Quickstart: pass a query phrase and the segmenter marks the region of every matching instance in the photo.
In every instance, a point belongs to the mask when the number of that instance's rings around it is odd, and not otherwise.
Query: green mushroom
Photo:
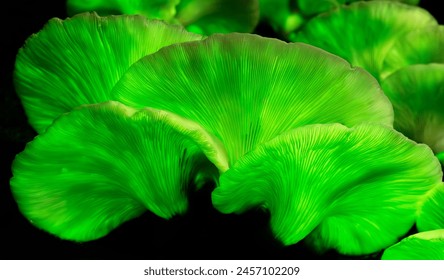
[[[444,183],[434,188],[434,189],[430,192],[419,210],[416,225],[417,229],[421,232],[439,229],[444,229]]]
[[[396,129],[415,141],[429,145],[436,154],[444,152],[444,88],[443,84],[444,78],[444,64],[432,64],[422,65],[418,64],[405,67],[399,70],[382,81],[381,85],[385,93],[389,98],[393,105],[395,114],[394,127]]]
[[[68,15],[71,15],[82,12],[93,11],[106,15],[111,14],[140,14],[148,18],[152,18],[164,20],[168,22],[182,25],[188,30],[200,34],[209,35],[215,33],[246,32],[247,33],[252,32],[258,23],[259,19],[259,6],[257,0],[157,0],[153,1],[147,0],[114,0],[110,1],[102,0],[67,0]]]
[[[399,242],[391,246],[384,251],[381,259],[384,260],[444,260],[444,229],[440,229],[438,230],[428,231],[414,234],[403,239]]]
[[[94,13],[85,13],[63,20],[56,18],[52,19],[36,34],[29,37],[24,45],[17,54],[14,73],[14,83],[16,91],[21,100],[30,124],[38,133],[42,133],[52,122],[57,116],[83,104],[92,104],[111,100],[110,94],[111,89],[129,67],[136,61],[144,56],[155,52],[165,46],[185,41],[200,40],[202,36],[188,32],[180,26],[169,25],[157,20],[149,20],[141,16],[118,16],[100,17]]]
[[[393,244],[410,230],[414,224],[417,210],[422,198],[434,187],[441,182],[442,174],[440,164],[428,146],[414,142],[392,128],[380,124],[363,123],[350,128],[337,124],[319,124],[303,126],[286,132],[263,144],[241,158],[227,171],[221,175],[218,185],[212,193],[213,206],[223,213],[242,213],[253,208],[260,207],[270,212],[271,218],[270,224],[275,237],[285,245],[295,244],[304,239],[316,251],[321,253],[329,249],[337,250],[340,254],[353,255],[362,255],[377,252]]]
[[[439,25],[437,26],[430,26],[412,31],[399,38],[388,53],[384,61],[383,73],[381,73],[382,78],[385,78],[391,74],[402,68],[410,65],[419,64],[440,63],[444,64],[444,25]]]
[[[215,155],[214,148],[221,144],[197,124],[171,113],[147,108],[140,110],[136,110],[113,101],[104,103],[77,107],[70,112],[62,115],[43,133],[27,144],[24,150],[15,157],[12,167],[11,190],[21,212],[35,226],[60,238],[80,242],[101,238],[126,221],[136,217],[148,210],[162,218],[168,219],[175,215],[184,213],[188,208],[187,193],[218,177],[218,171],[207,159]]]
[[[384,62],[388,53],[402,36],[409,32],[431,26],[438,26],[437,20],[426,10],[420,7],[392,1],[373,1],[367,2],[359,1],[319,15],[310,20],[297,32],[291,35],[290,40],[296,42],[303,42],[314,45],[348,60],[352,65],[361,67],[367,70],[379,80],[384,70]]]
[[[125,104],[136,108],[151,107],[169,111],[189,119],[198,123],[221,140],[227,151],[227,159],[222,163],[214,164],[227,166],[223,172],[238,159],[257,145],[264,142],[289,129],[307,124],[339,122],[349,126],[366,121],[380,122],[392,126],[393,118],[392,106],[375,79],[362,69],[352,67],[344,60],[315,47],[300,43],[287,43],[279,40],[251,34],[214,34],[201,41],[189,42],[167,47],[152,55],[144,57],[133,65],[115,86],[112,92],[113,98]]]

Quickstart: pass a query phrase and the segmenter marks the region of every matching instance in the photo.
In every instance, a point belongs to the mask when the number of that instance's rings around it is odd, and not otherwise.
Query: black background
[[[47,21],[53,17],[66,18],[65,1],[19,1],[7,2],[11,6],[7,8],[3,4],[0,14],[0,143],[0,157],[2,165],[0,171],[0,259],[6,260],[41,259],[168,259],[317,259],[353,259],[353,257],[342,256],[334,252],[328,252],[322,255],[318,255],[306,248],[302,242],[293,246],[283,247],[273,238],[268,226],[269,214],[259,211],[251,211],[242,215],[222,215],[212,207],[210,198],[211,186],[191,195],[190,200],[190,208],[187,214],[167,221],[148,212],[137,218],[122,225],[102,239],[80,244],[59,239],[32,226],[20,213],[11,195],[9,185],[11,163],[14,158],[36,134],[28,125],[22,106],[14,91],[12,83],[12,75],[16,53],[30,35],[39,31]],[[420,6],[426,9],[443,24],[444,11],[438,8],[438,1],[426,1],[422,0]],[[269,37],[277,37],[267,25],[261,23],[255,33]],[[356,257],[363,259],[378,259],[381,255],[377,253],[370,256]]]

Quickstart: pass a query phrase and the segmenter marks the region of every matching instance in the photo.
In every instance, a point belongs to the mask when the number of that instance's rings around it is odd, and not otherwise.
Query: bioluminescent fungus
[[[444,88],[443,84],[444,78],[444,64],[432,64],[422,65],[421,64],[404,67],[386,78],[382,81],[381,85],[385,93],[392,102],[395,114],[394,128],[396,129],[415,141],[429,145],[436,154],[444,152]]]
[[[134,15],[139,14],[151,19],[158,19],[168,21],[172,20],[176,13],[176,6],[180,0],[67,0],[66,5],[68,15],[72,16],[81,13],[94,11],[103,16],[110,15],[119,15],[123,14],[128,15]]]
[[[208,35],[215,33],[246,32],[248,33],[253,31],[259,20],[259,5],[257,0],[160,0],[153,1],[147,0],[115,0],[111,1],[97,0],[67,0],[68,15],[73,15],[80,12],[95,11],[101,14],[107,15],[112,14],[139,14],[148,18],[161,19],[171,23],[179,24],[183,26],[188,30],[196,33]]]
[[[417,233],[409,236],[403,239],[399,242],[391,246],[384,251],[381,258],[383,260],[444,260],[444,229],[430,231]]]
[[[259,0],[260,14],[260,20],[270,25],[273,29],[276,32],[284,37],[291,32],[293,32],[298,29],[306,20],[302,14],[298,10],[296,6],[296,0]]]
[[[321,252],[328,249],[335,249],[340,253],[353,255],[374,253],[391,245],[408,232],[414,224],[419,203],[426,193],[441,182],[442,173],[440,164],[427,145],[416,143],[392,128],[383,125],[366,123],[349,128],[339,124],[330,124],[308,125],[288,131],[261,145],[241,158],[227,171],[221,175],[218,187],[213,191],[212,198],[214,206],[223,213],[242,213],[254,207],[266,208],[271,214],[271,228],[276,238],[286,245],[294,244],[304,239],[317,251]]]
[[[58,115],[69,111],[74,107],[84,104],[92,104],[111,100],[109,93],[114,85],[131,64],[142,57],[155,52],[165,46],[183,41],[200,40],[202,36],[188,32],[180,26],[168,25],[161,21],[155,20],[150,21],[141,16],[118,16],[100,17],[94,13],[85,13],[63,20],[55,18],[51,20],[36,34],[29,37],[24,45],[19,51],[16,58],[14,81],[16,91],[21,100],[31,125],[38,133],[42,133]]]
[[[291,41],[308,43],[321,48],[345,59],[355,66],[359,66],[367,70],[378,79],[384,70],[384,61],[387,55],[399,38],[412,31],[430,26],[438,26],[437,20],[426,10],[420,7],[391,1],[372,1],[368,2],[360,1],[347,5],[343,5],[339,8],[312,18],[297,32],[291,35]]]
[[[233,34],[214,34],[201,41],[189,42],[167,47],[152,55],[144,57],[132,66],[113,89],[112,95],[114,99],[135,108],[151,107],[169,111],[197,122],[221,140],[226,149],[228,166],[259,144],[289,129],[308,124],[338,122],[350,126],[367,121],[379,122],[392,126],[393,118],[392,106],[375,79],[361,68],[353,68],[345,60],[310,45],[299,43],[286,43],[282,41],[251,34]]]
[[[387,54],[387,55],[384,61],[384,72],[380,75],[384,78],[396,71],[407,66],[417,64],[442,63],[444,64],[444,25],[439,25],[437,26],[432,26],[419,29],[406,33],[405,35],[399,38]]]
[[[444,229],[444,183],[431,190],[427,197],[419,210],[416,224],[418,231],[427,231],[439,229]]]
[[[160,217],[167,219],[174,215],[184,213],[188,207],[187,192],[199,187],[218,176],[218,170],[206,159],[216,153],[212,150],[219,145],[217,139],[210,135],[197,124],[171,113],[147,108],[138,111],[116,102],[111,101],[104,103],[77,107],[69,113],[63,114],[42,134],[38,135],[14,160],[12,168],[13,176],[10,182],[12,192],[22,213],[35,226],[64,239],[76,241],[88,241],[102,237],[124,222],[137,216],[148,210]]]

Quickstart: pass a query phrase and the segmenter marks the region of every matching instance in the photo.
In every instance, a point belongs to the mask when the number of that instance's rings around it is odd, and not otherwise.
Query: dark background
[[[333,252],[318,255],[306,248],[302,242],[293,246],[283,247],[273,238],[268,226],[269,216],[266,212],[251,211],[242,215],[223,215],[213,209],[210,198],[211,186],[193,194],[190,199],[190,208],[187,214],[168,221],[162,219],[148,212],[140,217],[126,223],[102,239],[81,244],[61,240],[32,226],[20,213],[13,199],[9,188],[10,168],[15,155],[23,150],[25,146],[36,134],[28,124],[22,106],[14,91],[12,83],[12,75],[16,53],[30,35],[39,31],[47,21],[53,17],[66,18],[65,0],[53,1],[17,1],[9,2],[10,8],[2,7],[0,13],[0,144],[0,158],[1,162],[0,179],[0,259],[118,259],[280,259],[353,259]],[[438,1],[428,1],[422,0],[420,5],[432,14],[443,24],[444,11],[438,8]],[[267,25],[261,23],[255,33],[269,37],[277,37]],[[376,259],[380,257],[379,253],[358,258],[364,259]]]

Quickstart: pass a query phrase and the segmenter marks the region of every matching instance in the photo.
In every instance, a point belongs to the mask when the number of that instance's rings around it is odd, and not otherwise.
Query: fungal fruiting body
[[[286,245],[294,244],[304,239],[319,253],[332,248],[343,254],[357,255],[374,253],[395,243],[401,236],[407,233],[414,224],[420,201],[425,197],[426,193],[441,182],[442,174],[440,164],[429,147],[423,144],[417,144],[393,129],[383,125],[366,123],[349,128],[339,124],[328,124],[308,125],[288,131],[261,145],[241,158],[227,171],[221,175],[218,186],[213,192],[212,197],[214,206],[223,213],[242,213],[254,207],[261,207],[268,210],[271,216],[271,228],[276,238]]]
[[[399,242],[391,246],[384,251],[381,259],[384,260],[444,260],[444,229],[438,229],[440,230],[435,230],[414,234],[403,239]]]
[[[199,187],[207,181],[217,178],[218,170],[206,159],[215,153],[212,149],[218,146],[217,140],[195,123],[168,112],[151,109],[134,110],[117,102],[110,101],[105,103],[81,106],[66,114],[61,115],[44,133],[39,135],[15,158],[12,168],[13,176],[10,182],[12,192],[23,215],[36,226],[63,239],[78,241],[88,241],[102,237],[124,222],[137,216],[148,210],[160,217],[167,219],[174,215],[184,213],[187,208],[187,192]]]
[[[68,14],[72,15],[83,12],[89,12],[94,11],[102,15],[140,14],[149,19],[159,19],[169,23],[181,25],[188,30],[195,33],[207,35],[216,33],[244,32],[248,33],[253,31],[257,24],[259,19],[259,5],[257,0],[149,0],[114,0],[110,1],[98,0],[67,0],[67,6]]]
[[[27,115],[29,123],[38,133],[42,133],[52,122],[56,117],[80,105],[97,103],[112,100],[109,94],[112,88],[126,70],[136,61],[144,56],[155,52],[164,46],[185,41],[200,40],[202,36],[188,32],[181,27],[167,24],[161,21],[155,20],[150,21],[141,16],[118,16],[100,17],[94,13],[84,13],[64,20],[53,18],[37,33],[29,37],[17,54],[14,73],[14,86]]]
[[[249,34],[234,34],[223,35],[215,34],[203,40],[169,46],[136,62],[124,75],[112,91],[113,98],[125,104],[136,108],[151,107],[169,111],[198,123],[221,140],[227,152],[226,162],[230,165],[259,144],[269,140],[288,129],[308,124],[321,123],[341,123],[350,126],[367,121],[379,122],[392,126],[393,118],[392,106],[374,78],[361,68],[353,68],[344,60],[315,47],[300,43],[286,43],[282,41]]]
[[[389,1],[359,1],[348,5],[343,5],[336,9],[316,16],[311,19],[297,32],[291,35],[290,40],[296,42],[304,42],[321,48],[345,59],[355,66],[359,66],[367,70],[379,80],[384,72],[384,61],[388,53],[400,38],[412,31],[428,27],[437,26],[438,22],[428,11],[420,7]]]

